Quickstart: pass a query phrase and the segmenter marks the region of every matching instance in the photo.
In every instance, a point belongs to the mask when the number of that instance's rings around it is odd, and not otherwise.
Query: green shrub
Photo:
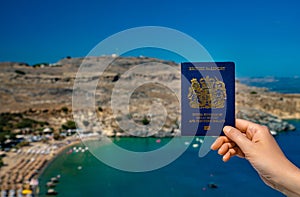
[[[0,144],[4,143],[4,141],[8,138],[6,137],[10,137],[10,132],[8,131],[4,131],[0,132]]]
[[[26,73],[20,70],[15,70],[15,73],[22,75],[25,75]]]
[[[68,113],[68,108],[66,107],[62,107],[61,109],[64,113]]]
[[[64,130],[72,129],[76,129],[76,123],[73,121],[70,120],[68,121],[60,127],[63,129]]]
[[[0,167],[4,166],[4,163],[1,156],[0,158]]]
[[[145,115],[142,121],[143,125],[148,125],[150,122]]]
[[[46,124],[48,127],[49,123],[46,121],[37,121],[37,125],[38,124],[42,127],[44,127]]]
[[[15,127],[20,129],[23,128],[32,128],[38,126],[44,127],[45,125],[49,125],[49,123],[45,121],[37,121],[29,118],[25,118],[20,121],[22,122],[18,122],[15,126]]]
[[[49,63],[38,63],[31,66],[35,67],[33,68],[37,67],[41,67],[42,65],[47,66],[49,66]]]
[[[38,122],[34,120],[27,118],[23,119],[22,120],[22,121],[16,124],[16,127],[20,129],[23,128],[31,128],[36,124],[38,124]]]
[[[60,134],[56,132],[55,132],[53,136],[53,137],[55,140],[59,140],[60,138]]]

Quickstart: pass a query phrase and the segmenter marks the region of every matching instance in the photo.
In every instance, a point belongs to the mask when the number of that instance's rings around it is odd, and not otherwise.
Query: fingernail
[[[231,128],[230,126],[225,126],[223,129],[224,132],[226,133],[230,132]]]

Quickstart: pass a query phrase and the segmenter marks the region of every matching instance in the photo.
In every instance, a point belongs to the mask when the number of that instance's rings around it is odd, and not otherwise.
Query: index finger
[[[236,128],[242,132],[245,133],[250,126],[254,126],[255,127],[260,126],[257,124],[246,120],[240,119],[236,119]]]
[[[231,147],[235,146],[235,143],[228,138],[229,137],[224,136],[220,136],[220,138],[219,136],[211,146],[212,151],[213,150],[216,150],[220,148],[223,144],[228,143],[230,146]]]

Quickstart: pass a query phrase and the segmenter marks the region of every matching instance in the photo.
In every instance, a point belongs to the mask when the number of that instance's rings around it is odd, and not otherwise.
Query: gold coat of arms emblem
[[[195,78],[191,79],[191,85],[189,88],[188,98],[189,100],[189,104],[191,108],[202,108],[206,109],[213,108],[224,108],[227,95],[226,97],[226,89],[225,84],[222,80],[221,82],[217,77],[211,77],[207,76],[204,78],[200,78],[199,81]]]

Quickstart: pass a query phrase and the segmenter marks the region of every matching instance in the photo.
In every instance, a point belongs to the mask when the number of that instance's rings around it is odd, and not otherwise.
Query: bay
[[[40,196],[46,196],[46,189],[45,184],[50,178],[59,174],[61,175],[59,182],[55,189],[58,193],[58,196],[70,197],[89,196],[105,196],[109,197],[118,196],[130,196],[134,197],[143,196],[147,197],[154,196],[226,196],[230,197],[239,196],[283,196],[282,194],[270,188],[264,184],[248,162],[243,159],[237,158],[233,158],[227,163],[222,162],[221,157],[215,151],[211,151],[203,158],[198,157],[199,148],[193,148],[191,145],[179,158],[170,164],[160,169],[148,172],[137,173],[121,171],[110,167],[97,160],[92,154],[87,151],[76,153],[74,150],[71,154],[69,149],[67,149],[55,159],[48,166],[40,177],[40,187],[41,191]],[[289,159],[300,167],[300,144],[298,143],[300,139],[300,120],[290,120],[289,122],[295,125],[298,129],[295,131],[281,133],[275,138]],[[130,150],[143,151],[153,150],[168,143],[170,139],[162,138],[159,144],[156,138],[121,138],[113,142],[119,145]],[[211,183],[215,184],[219,187],[214,189],[207,186]],[[192,143],[200,143],[195,141]]]
[[[249,77],[245,78],[240,78],[237,80],[244,84],[251,86],[266,88],[271,91],[287,94],[299,94],[300,92],[299,83],[300,85],[300,78],[298,77]]]

